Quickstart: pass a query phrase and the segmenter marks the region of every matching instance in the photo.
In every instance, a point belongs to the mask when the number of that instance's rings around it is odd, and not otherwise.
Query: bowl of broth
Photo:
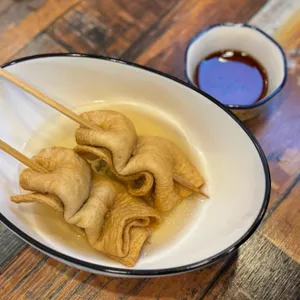
[[[269,201],[271,181],[267,161],[262,149],[253,135],[234,114],[218,101],[194,87],[168,75],[139,65],[105,57],[77,54],[47,54],[15,60],[2,66],[9,72],[78,114],[94,120],[99,118],[100,131],[88,132],[72,120],[49,107],[7,80],[1,78],[0,101],[0,139],[44,166],[50,173],[41,174],[27,168],[0,150],[0,220],[19,237],[40,251],[64,263],[87,271],[113,276],[137,277],[165,276],[187,272],[213,264],[237,249],[253,234],[263,218]],[[100,196],[96,192],[91,196],[89,162],[94,159],[73,152],[80,146],[86,152],[91,151],[122,158],[125,152],[128,162],[120,167],[115,163],[114,178],[100,178]],[[140,193],[129,197],[129,186],[124,184],[122,175],[116,178],[118,172],[122,172],[130,165],[138,172],[144,172],[155,184],[148,197]],[[201,191],[207,195],[192,192],[186,185],[184,190],[178,180],[174,177],[174,169],[183,179],[191,180],[200,174]],[[134,263],[126,261],[128,249],[137,250]],[[123,187],[121,198],[116,200],[115,180]],[[83,189],[84,198],[78,199],[77,194]],[[121,240],[125,243],[112,254]],[[113,233],[116,227],[118,233],[107,236],[105,232]],[[113,204],[106,203],[108,194]],[[87,137],[90,145],[83,142]],[[187,169],[187,160],[184,156],[191,162]],[[170,205],[162,205],[168,200]],[[99,143],[94,148],[96,139]]]
[[[267,107],[267,103],[282,89],[286,81],[287,73],[286,58],[284,52],[278,43],[260,29],[246,24],[218,24],[210,27],[199,34],[189,43],[186,52],[186,74],[188,82],[215,98],[234,112],[239,118],[243,120],[251,118],[257,115]]]

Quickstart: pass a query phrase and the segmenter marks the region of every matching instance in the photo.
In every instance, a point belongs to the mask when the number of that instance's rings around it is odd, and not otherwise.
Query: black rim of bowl
[[[182,273],[208,266],[215,263],[228,255],[237,249],[251,236],[259,225],[266,211],[270,197],[271,183],[270,174],[267,159],[260,145],[254,136],[231,111],[211,96],[180,80],[172,76],[150,68],[133,63],[108,57],[76,53],[60,54],[62,53],[54,53],[52,54],[43,54],[21,58],[7,63],[2,66],[4,68],[19,63],[30,60],[53,57],[68,57],[87,58],[104,60],[123,64],[148,71],[170,79],[186,87],[191,89],[205,97],[210,101],[214,103],[229,115],[242,128],[254,145],[260,157],[265,175],[265,193],[261,208],[255,220],[246,233],[230,246],[222,251],[206,259],[182,266],[160,269],[129,269],[112,267],[95,264],[71,257],[48,247],[29,236],[12,223],[0,213],[0,220],[11,230],[22,239],[36,248],[52,257],[62,260],[74,266],[74,265],[90,271],[94,271],[114,276],[144,277],[170,275]]]
[[[283,63],[284,71],[284,75],[282,80],[280,84],[273,92],[257,102],[249,105],[241,105],[243,104],[232,105],[234,104],[224,105],[230,109],[234,109],[238,110],[243,109],[252,109],[261,106],[267,102],[277,94],[284,86],[286,82],[287,78],[287,60],[284,52],[282,48],[274,39],[259,28],[252,25],[241,23],[222,23],[220,24],[216,24],[209,27],[205,29],[195,36],[188,44],[186,48],[184,61],[185,65],[185,75],[189,83],[194,86],[193,82],[189,78],[186,68],[187,64],[187,54],[190,47],[197,39],[205,34],[209,31],[215,28],[220,27],[244,27],[249,28],[258,32],[271,41],[279,50],[281,54]],[[202,92],[204,92],[197,87],[195,88],[198,89]]]

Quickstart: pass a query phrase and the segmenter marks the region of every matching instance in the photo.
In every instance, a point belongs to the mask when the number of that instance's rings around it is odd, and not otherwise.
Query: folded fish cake
[[[127,117],[119,112],[100,111],[85,112],[81,116],[97,125],[101,128],[99,132],[81,127],[76,130],[76,137],[77,145],[74,150],[88,158],[92,165],[95,172],[101,165],[103,161],[108,165],[112,173],[127,186],[128,192],[134,196],[153,197],[154,207],[160,211],[166,211],[170,210],[181,200],[185,197],[193,193],[193,189],[188,188],[180,183],[174,180],[174,175],[181,178],[197,189],[199,189],[204,183],[202,176],[192,164],[186,155],[172,142],[162,137],[150,136],[137,136],[134,126]]]
[[[92,175],[90,167],[88,163],[71,149],[60,147],[52,147],[40,151],[38,155],[34,156],[32,159],[49,171],[49,173],[43,174],[27,168],[22,171],[20,175],[20,184],[23,189],[40,193],[49,198],[49,202],[54,203],[54,198],[60,200],[61,204],[64,208],[64,217],[67,221],[77,212],[88,198],[90,193],[92,181]]]
[[[89,164],[71,149],[57,147],[42,150],[34,159],[50,172],[46,174],[41,174],[26,168],[20,175],[20,183],[24,189],[32,191],[33,193],[10,197],[12,201],[18,203],[38,202],[45,204],[55,210],[62,213],[66,222],[84,230],[88,241],[92,247],[124,265],[131,267],[137,262],[141,250],[146,240],[151,234],[151,227],[160,222],[160,216],[154,209],[143,201],[129,194],[121,184],[103,176],[96,175],[92,176]]]
[[[151,234],[151,228],[160,222],[160,217],[156,210],[142,200],[132,196],[126,192],[123,186],[120,187],[120,184],[107,178],[100,177],[96,177],[94,185],[96,195],[102,194],[103,199],[108,199],[106,193],[112,196],[112,194],[116,195],[113,201],[107,200],[112,205],[104,215],[103,225],[100,234],[91,234],[96,232],[97,228],[91,230],[87,235],[93,236],[93,240],[89,241],[95,249],[103,253],[125,265],[130,267],[134,266],[139,256],[144,243]],[[86,205],[89,205],[89,199]]]
[[[127,163],[135,149],[136,145],[137,135],[133,124],[126,116],[114,111],[106,110],[101,111],[92,111],[83,113],[79,116],[95,124],[100,128],[97,131],[82,127],[82,126],[76,130],[76,141],[78,144],[97,147],[102,147],[108,149],[112,155],[114,166],[119,173]]]

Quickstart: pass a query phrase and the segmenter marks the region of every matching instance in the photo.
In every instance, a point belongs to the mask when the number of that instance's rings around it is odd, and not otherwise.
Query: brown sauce
[[[212,96],[225,105],[247,105],[252,104],[262,99],[266,95],[268,88],[268,80],[266,71],[260,63],[251,56],[246,53],[233,50],[224,50],[218,52],[212,53],[199,63],[195,76],[195,81],[200,89]]]

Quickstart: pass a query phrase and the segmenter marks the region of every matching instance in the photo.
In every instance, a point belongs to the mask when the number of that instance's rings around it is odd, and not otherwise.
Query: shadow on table
[[[238,257],[238,251],[235,252],[222,261],[209,267],[191,272],[174,276],[151,278],[138,279],[114,278],[110,278],[108,282],[101,289],[101,294],[110,295],[114,295],[114,297],[120,297],[120,299],[134,299],[138,298],[142,299],[149,298],[160,298],[160,297],[169,299],[180,298],[201,298],[208,293],[222,275],[224,273],[229,269],[233,276],[235,271],[235,263]],[[95,287],[97,287],[97,280],[89,283]],[[98,281],[104,277],[99,275]]]
[[[244,122],[247,127],[256,135],[259,135],[261,131],[263,131],[265,127],[273,116],[280,108],[284,100],[284,95],[280,94],[270,100],[265,109],[261,114],[254,118],[246,121]]]

